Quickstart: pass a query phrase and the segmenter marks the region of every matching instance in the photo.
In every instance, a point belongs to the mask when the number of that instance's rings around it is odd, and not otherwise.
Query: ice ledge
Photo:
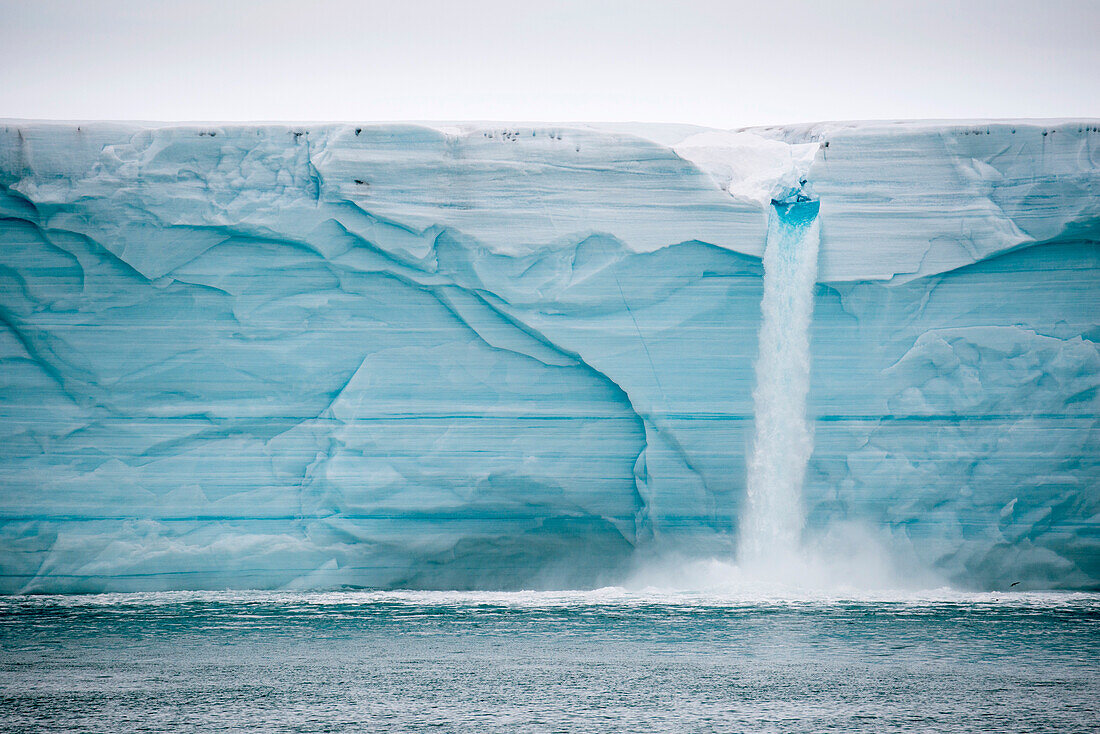
[[[767,200],[806,177],[821,201],[821,281],[906,280],[936,274],[1034,243],[1096,236],[1100,220],[1100,120],[828,123],[721,131],[679,125],[434,123],[428,124],[217,124],[0,122],[0,182],[47,210],[60,211],[77,200],[107,200],[122,188],[138,196],[152,220],[188,227],[249,226],[326,205],[344,206],[405,227],[422,242],[445,229],[470,237],[491,252],[521,257],[601,232],[620,240],[628,252],[649,252],[685,241],[701,241],[758,258],[764,249]],[[158,273],[163,252],[150,252],[137,240],[125,257],[143,272]]]

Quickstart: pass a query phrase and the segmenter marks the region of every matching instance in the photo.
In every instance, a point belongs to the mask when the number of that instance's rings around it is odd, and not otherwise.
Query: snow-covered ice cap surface
[[[801,188],[802,183],[808,179],[811,166],[820,147],[819,143],[789,143],[763,137],[748,131],[723,131],[713,130],[692,135],[672,146],[677,155],[690,162],[709,175],[718,186],[736,198],[766,205],[773,199],[780,199]]]

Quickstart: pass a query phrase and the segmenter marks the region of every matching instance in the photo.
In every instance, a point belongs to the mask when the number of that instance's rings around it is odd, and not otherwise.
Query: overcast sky
[[[72,119],[211,120],[502,120],[687,122],[718,127],[840,119],[1100,116],[1100,0],[968,0],[964,2],[892,2],[885,0],[724,2],[423,0],[264,0],[0,0],[0,117]]]

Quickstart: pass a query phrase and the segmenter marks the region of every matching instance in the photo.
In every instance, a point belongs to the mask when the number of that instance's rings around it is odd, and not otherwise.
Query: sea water
[[[0,598],[0,731],[480,731],[854,732],[1095,731],[1100,701],[1100,594],[1045,593],[959,594],[950,591],[798,596],[720,595],[618,588],[584,592],[200,592]]]

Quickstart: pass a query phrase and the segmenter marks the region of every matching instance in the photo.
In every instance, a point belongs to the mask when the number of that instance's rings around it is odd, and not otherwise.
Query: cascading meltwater
[[[799,558],[804,519],[801,494],[806,469],[813,447],[812,429],[805,415],[810,371],[809,328],[812,316],[814,287],[817,274],[819,242],[818,203],[800,190],[784,198],[773,199],[763,263],[765,272],[759,350],[755,371],[756,385],[753,393],[755,417],[753,449],[748,468],[747,500],[740,527],[739,561],[742,568],[769,573],[788,566]]]

